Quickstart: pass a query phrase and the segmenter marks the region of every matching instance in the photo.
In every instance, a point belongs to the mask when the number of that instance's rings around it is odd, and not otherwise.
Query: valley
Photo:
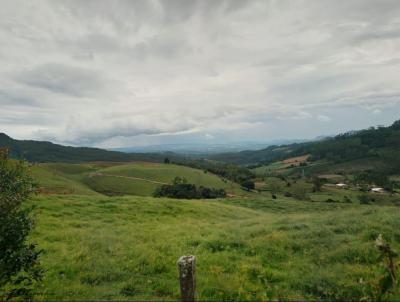
[[[400,249],[400,228],[398,216],[400,201],[399,174],[375,174],[370,168],[374,162],[386,169],[380,158],[354,158],[344,161],[333,161],[327,157],[315,159],[314,153],[287,152],[289,147],[279,147],[279,159],[253,165],[236,165],[205,158],[166,157],[162,153],[156,156],[161,161],[130,161],[32,162],[28,164],[29,173],[38,184],[38,194],[29,200],[27,206],[33,206],[37,226],[29,238],[42,249],[41,262],[45,272],[43,281],[34,287],[35,299],[40,300],[175,300],[179,299],[176,262],[181,255],[197,255],[198,300],[373,300],[383,298],[399,299],[398,292],[382,292],[380,281],[384,273],[375,241],[380,233],[393,249]],[[226,198],[211,197],[207,199],[200,197],[194,199],[154,197],[159,188],[173,185],[224,190]],[[382,192],[377,193],[370,188],[383,185]],[[53,158],[50,152],[45,157]],[[305,152],[309,150],[305,142]]]

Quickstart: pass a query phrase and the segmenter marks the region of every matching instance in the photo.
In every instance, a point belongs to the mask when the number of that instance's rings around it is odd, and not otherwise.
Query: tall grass
[[[139,197],[57,196],[38,196],[31,202],[36,205],[38,223],[33,238],[45,251],[42,257],[42,262],[46,270],[45,282],[36,290],[38,299],[59,300],[177,300],[179,296],[176,262],[179,257],[186,254],[197,255],[198,287],[199,300],[302,300],[306,299],[351,300],[367,299],[373,296],[373,281],[380,277],[379,254],[374,245],[375,238],[381,233],[398,251],[400,238],[400,222],[397,208],[295,201],[288,199],[271,200],[267,198],[206,201],[200,200],[192,201]]]

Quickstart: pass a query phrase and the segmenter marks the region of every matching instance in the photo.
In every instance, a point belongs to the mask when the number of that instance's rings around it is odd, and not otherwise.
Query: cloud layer
[[[396,0],[363,0],[337,1],[319,0],[277,1],[211,0],[75,1],[41,0],[28,2],[15,0],[0,3],[0,129],[18,138],[47,139],[68,144],[113,147],[148,143],[211,140],[263,140],[281,138],[305,138],[379,124],[387,124],[400,117],[400,3]]]

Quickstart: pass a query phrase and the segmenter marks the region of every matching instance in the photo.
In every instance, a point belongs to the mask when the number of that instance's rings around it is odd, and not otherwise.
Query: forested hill
[[[338,135],[334,137],[314,142],[301,143],[282,146],[271,146],[265,149],[254,151],[245,151],[234,153],[227,153],[210,156],[211,159],[232,163],[244,165],[249,165],[269,163],[291,157],[309,154],[312,161],[321,160],[325,160],[336,163],[366,159],[371,159],[378,161],[388,169],[400,169],[400,120],[395,122],[390,127],[372,127],[366,130],[354,131]]]
[[[126,153],[114,151],[109,151],[96,148],[64,146],[44,141],[22,140],[16,140],[3,133],[0,133],[0,147],[10,147],[12,158],[25,159],[31,162],[75,162],[98,161],[113,161],[117,162],[138,161],[163,162],[166,154],[144,153]],[[173,158],[174,154],[168,154],[168,157]]]

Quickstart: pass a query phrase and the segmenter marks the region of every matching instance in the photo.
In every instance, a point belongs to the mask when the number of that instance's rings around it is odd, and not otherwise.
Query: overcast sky
[[[0,131],[16,138],[49,140],[66,144],[108,147],[134,146],[148,144],[190,142],[222,143],[232,141],[265,140],[287,138],[308,138],[381,124],[387,125],[400,118],[400,0],[378,0],[341,1],[325,0],[262,1],[174,0],[82,1],[0,0]]]

